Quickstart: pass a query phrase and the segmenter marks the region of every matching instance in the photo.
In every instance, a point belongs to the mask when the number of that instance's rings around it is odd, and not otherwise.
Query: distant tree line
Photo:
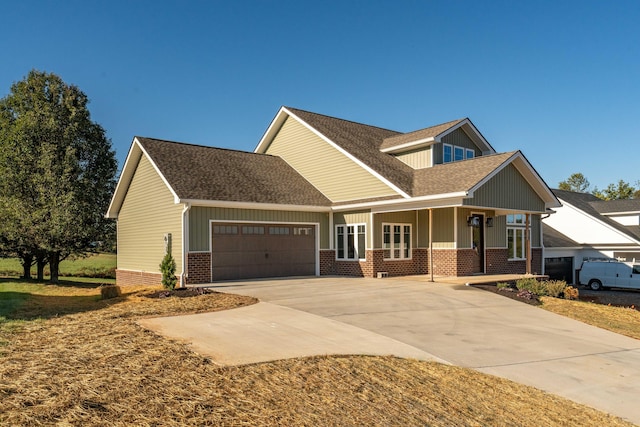
[[[622,179],[616,183],[612,183],[602,190],[601,190],[596,187],[590,191],[590,184],[586,177],[581,173],[573,173],[569,178],[559,183],[559,189],[564,190],[586,193],[589,192],[603,200],[630,199],[640,199],[640,181],[636,181],[635,187]]]
[[[111,143],[102,127],[90,119],[87,96],[76,86],[67,84],[55,74],[32,70],[23,80],[13,84],[8,95],[0,101],[0,256],[16,256],[21,260],[25,278],[31,278],[31,267],[37,264],[37,278],[44,281],[44,267],[49,264],[51,281],[58,282],[59,262],[70,256],[83,254],[94,249],[99,242],[111,240],[115,233],[113,221],[104,218],[114,188],[117,163]]]

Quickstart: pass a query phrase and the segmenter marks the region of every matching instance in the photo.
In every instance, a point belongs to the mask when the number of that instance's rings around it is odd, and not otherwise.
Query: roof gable
[[[140,156],[146,155],[173,195],[176,203],[215,201],[304,206],[330,206],[330,201],[292,168],[281,158],[273,156],[169,141],[142,137],[135,137],[108,212],[108,217],[116,217],[134,173]]]
[[[468,118],[465,118],[407,133],[392,136],[384,139],[380,147],[381,151],[387,153],[398,153],[423,147],[436,143],[441,142],[444,137],[459,129],[463,130],[473,142],[483,153],[487,154],[496,153],[493,148]]]

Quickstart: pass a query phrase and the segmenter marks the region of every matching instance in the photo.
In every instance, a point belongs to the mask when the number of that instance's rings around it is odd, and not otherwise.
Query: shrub
[[[167,253],[164,257],[160,265],[160,269],[162,273],[162,283],[165,288],[171,290],[175,289],[177,281],[175,274],[176,268],[176,264],[174,259],[171,254],[172,253]]]
[[[119,286],[115,285],[104,285],[100,286],[101,294],[102,299],[108,299],[115,298],[121,296],[121,290]]]
[[[543,282],[546,289],[546,295],[551,297],[558,298],[564,295],[564,291],[567,286],[566,282],[562,280],[549,280]]]
[[[578,289],[572,286],[567,286],[564,290],[564,298],[566,299],[573,300],[577,300],[579,297],[579,293]]]
[[[516,288],[519,290],[527,290],[532,291],[532,289],[538,285],[538,280],[533,277],[526,277],[524,278],[518,279],[516,282]]]

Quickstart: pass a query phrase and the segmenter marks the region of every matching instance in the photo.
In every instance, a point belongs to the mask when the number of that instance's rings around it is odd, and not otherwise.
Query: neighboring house
[[[552,190],[564,206],[554,209],[556,213],[543,220],[545,271],[551,278],[563,279],[570,283],[576,283],[575,270],[580,268],[582,261],[587,258],[613,258],[629,261],[640,260],[640,199],[603,201],[591,194],[559,190]]]
[[[253,153],[135,137],[107,214],[118,221],[118,283],[159,283],[160,277],[158,265],[164,255],[167,236],[182,284],[205,283],[219,280],[300,275],[348,275],[361,276],[430,274],[447,275],[542,272],[542,238],[541,215],[561,204],[520,151],[497,154],[468,118],[408,133],[402,133],[282,106]]]

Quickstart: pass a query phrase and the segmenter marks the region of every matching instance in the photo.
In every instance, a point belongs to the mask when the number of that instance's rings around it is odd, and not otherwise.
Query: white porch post
[[[526,216],[525,239],[526,261],[526,274],[531,274],[531,230],[530,228],[531,226],[530,222],[531,214],[527,213]]]

